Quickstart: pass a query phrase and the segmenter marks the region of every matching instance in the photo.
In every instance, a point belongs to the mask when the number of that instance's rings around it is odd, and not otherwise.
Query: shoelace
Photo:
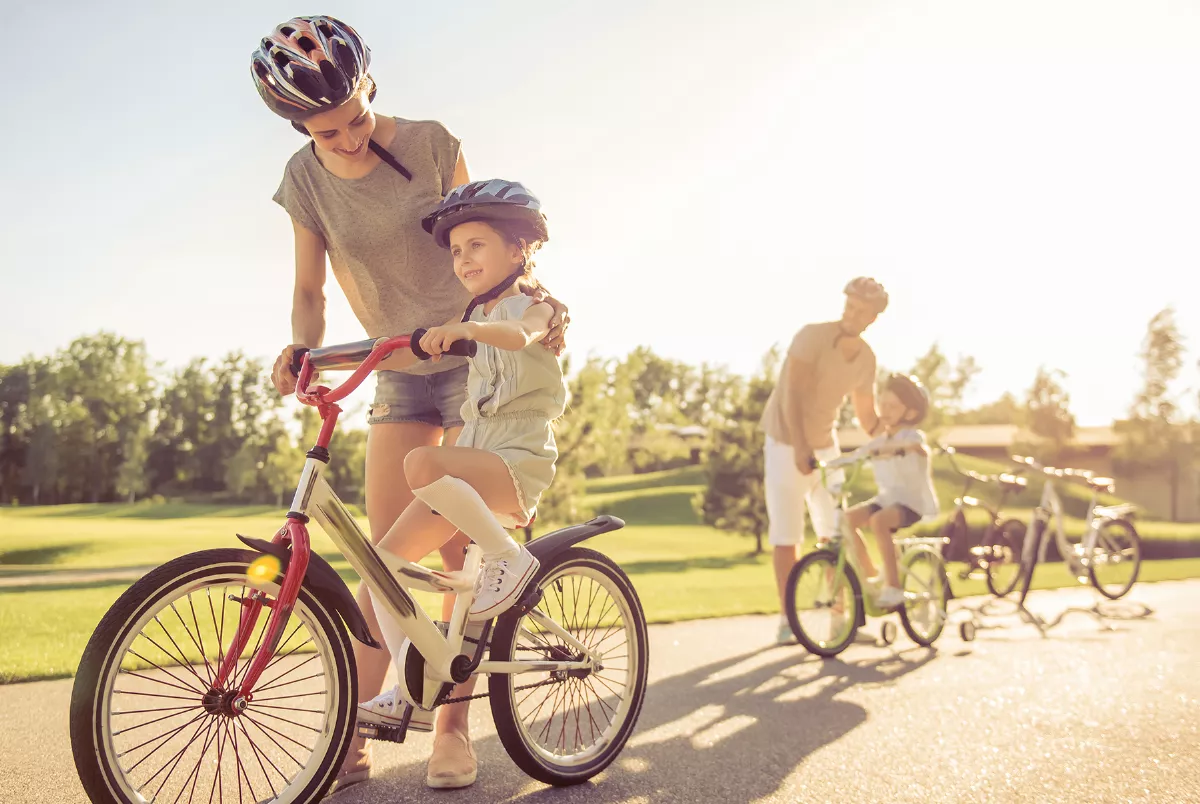
[[[493,592],[498,592],[500,588],[503,576],[507,571],[507,560],[501,559],[486,564],[480,580],[480,591],[486,590]]]

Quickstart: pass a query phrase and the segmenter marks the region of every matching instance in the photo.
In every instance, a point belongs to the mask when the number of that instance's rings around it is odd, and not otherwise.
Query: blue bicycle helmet
[[[545,242],[549,239],[545,216],[541,210],[540,201],[522,183],[498,179],[490,179],[470,183],[453,188],[433,211],[422,220],[422,227],[433,236],[440,247],[449,248],[449,232],[455,226],[473,220],[506,220],[528,224],[536,241]]]

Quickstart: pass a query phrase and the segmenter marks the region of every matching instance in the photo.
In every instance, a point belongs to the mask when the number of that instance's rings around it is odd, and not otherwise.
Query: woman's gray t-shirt
[[[309,141],[290,159],[274,199],[302,226],[324,237],[332,271],[369,338],[406,334],[417,328],[440,325],[462,313],[471,297],[454,273],[451,258],[421,226],[421,219],[435,208],[452,186],[461,143],[439,122],[396,119],[396,133],[387,150],[413,175],[411,181],[382,161],[365,176],[354,179],[338,178],[319,162]],[[439,372],[465,364],[463,358],[447,358],[440,361],[418,363],[409,373],[420,374]]]

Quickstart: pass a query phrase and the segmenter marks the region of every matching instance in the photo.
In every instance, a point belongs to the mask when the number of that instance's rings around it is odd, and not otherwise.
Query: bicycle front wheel
[[[788,578],[785,594],[785,607],[790,626],[798,641],[811,653],[828,658],[838,655],[853,642],[862,613],[861,606],[862,597],[860,584],[852,568],[844,562],[840,573],[838,569],[838,554],[831,550],[817,550],[803,557],[792,569]]]
[[[496,673],[489,675],[489,694],[498,736],[512,760],[531,777],[548,784],[563,786],[581,783],[601,772],[619,755],[635,726],[645,697],[649,657],[647,624],[638,596],[627,576],[610,558],[588,548],[572,547],[558,554],[543,566],[536,582],[543,595],[535,610],[571,635],[597,662],[595,669],[529,672],[517,675]],[[581,661],[583,655],[570,642],[543,625],[531,614],[505,614],[498,619],[489,654],[492,661]]]
[[[72,749],[81,781],[91,801],[133,804],[149,801],[184,802],[234,801],[317,802],[333,780],[348,747],[356,719],[357,691],[356,669],[349,638],[337,614],[303,587],[274,656],[243,709],[234,703],[236,691],[263,636],[269,610],[265,608],[228,681],[217,686],[215,678],[237,632],[243,600],[256,588],[274,599],[282,579],[276,572],[268,582],[249,570],[260,554],[247,550],[219,549],[188,554],[153,570],[128,589],[101,620],[85,650],[74,683],[70,711]]]
[[[1100,527],[1090,554],[1084,557],[1087,562],[1091,584],[1101,593],[1114,601],[1125,595],[1136,581],[1139,573],[1141,560],[1140,539],[1131,522],[1119,519],[1106,521]]]
[[[989,591],[996,597],[1002,598],[1011,593],[1019,580],[1022,566],[1021,553],[1025,538],[1026,525],[1019,520],[1010,518],[1002,522],[989,533],[985,540],[984,560],[986,561],[986,580]]]

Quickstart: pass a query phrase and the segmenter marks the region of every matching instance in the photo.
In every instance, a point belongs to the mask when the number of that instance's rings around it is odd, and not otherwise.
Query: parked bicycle
[[[1039,505],[1032,510],[1022,550],[1019,573],[1020,593],[1016,602],[1022,618],[1038,627],[1042,633],[1062,620],[1067,613],[1080,612],[1102,617],[1097,608],[1070,608],[1049,622],[1029,611],[1025,605],[1037,563],[1046,561],[1049,546],[1052,540],[1069,572],[1082,584],[1089,584],[1107,599],[1116,600],[1125,595],[1136,581],[1140,569],[1141,551],[1140,538],[1131,520],[1135,507],[1131,503],[1105,507],[1099,504],[1099,493],[1112,493],[1116,490],[1112,478],[1096,476],[1087,470],[1057,468],[1044,465],[1031,457],[1016,455],[1011,457],[1015,463],[1041,473],[1045,480]],[[1062,500],[1056,487],[1059,481],[1073,480],[1085,484],[1091,492],[1085,519],[1085,530],[1079,542],[1073,542],[1068,538]]]
[[[475,641],[463,637],[482,552],[471,544],[462,572],[439,572],[391,556],[386,564],[324,477],[340,402],[392,352],[419,342],[418,333],[317,349],[299,355],[297,399],[319,410],[323,423],[316,444],[309,450],[286,522],[271,541],[237,536],[249,549],[211,549],[179,557],[151,571],[122,594],[99,623],[84,652],[73,687],[70,723],[74,759],[85,790],[93,802],[318,801],[332,783],[354,733],[359,696],[351,638],[379,647],[340,574],[310,548],[308,524],[315,519],[352,567],[403,626],[406,642],[400,690],[409,706],[400,726],[375,732],[376,738],[403,741],[414,706],[428,710],[450,702],[452,687],[473,675],[488,675],[490,706],[500,740],[517,766],[540,781],[556,785],[580,784],[606,768],[620,753],[637,722],[647,685],[648,647],[645,615],[629,578],[611,559],[578,543],[624,526],[619,518],[606,515],[535,539],[529,545],[542,567],[519,604],[484,627]],[[439,625],[414,601],[409,588],[457,595],[451,621]],[[339,388],[309,387],[315,370],[355,366]],[[470,353],[475,344],[464,341],[450,353]]]
[[[990,593],[998,597],[1003,597],[1012,591],[1019,577],[1021,551],[1027,526],[1017,518],[1004,518],[1000,513],[1008,496],[1013,493],[1018,493],[1027,487],[1028,479],[1013,473],[983,474],[961,467],[955,459],[956,452],[953,447],[937,444],[939,451],[946,456],[953,470],[965,480],[962,491],[954,501],[955,509],[942,532],[948,541],[947,558],[951,560],[965,560],[968,566],[959,573],[960,580],[984,575]],[[972,509],[985,511],[988,516],[988,523],[976,544],[971,545],[971,530],[966,515]],[[999,498],[994,507],[969,493],[975,483],[998,486],[1000,490]]]

